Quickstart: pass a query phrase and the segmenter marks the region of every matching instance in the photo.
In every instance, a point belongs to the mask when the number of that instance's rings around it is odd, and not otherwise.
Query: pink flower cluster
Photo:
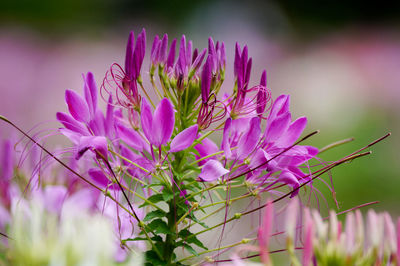
[[[328,217],[322,218],[320,214],[317,210],[311,210],[306,208],[303,212],[299,212],[299,200],[293,200],[288,206],[285,219],[286,227],[284,232],[278,232],[273,228],[274,212],[274,208],[271,202],[267,205],[264,215],[263,222],[259,228],[258,239],[259,246],[251,248],[241,248],[245,250],[258,251],[262,262],[266,265],[271,265],[270,237],[285,234],[286,242],[286,247],[289,252],[291,263],[297,265],[398,265],[400,258],[400,217],[395,225],[390,215],[386,212],[378,214],[370,208],[367,214],[366,224],[359,209],[358,211],[347,213],[344,225],[338,219],[339,214],[331,211]],[[302,249],[302,258],[299,260],[294,252],[295,244],[299,245],[296,249]],[[238,266],[243,262],[236,254],[234,258]],[[302,231],[302,235],[297,233]]]
[[[290,95],[282,95],[273,100],[267,85],[266,71],[262,72],[260,81],[252,86],[251,77],[252,63],[247,46],[241,47],[236,43],[234,66],[234,79],[230,93],[218,96],[225,78],[226,64],[225,44],[208,39],[208,47],[202,50],[194,49],[192,43],[182,36],[177,55],[175,38],[168,47],[168,36],[155,37],[150,54],[149,76],[143,76],[143,66],[146,50],[146,34],[144,30],[135,38],[133,31],[129,36],[124,68],[114,62],[106,74],[99,91],[92,73],[84,75],[83,95],[71,90],[64,92],[69,113],[59,112],[55,117],[64,126],[58,130],[74,144],[63,155],[72,154],[70,164],[64,163],[53,154],[48,153],[67,170],[67,174],[49,183],[57,186],[49,186],[37,176],[29,179],[38,186],[38,196],[50,210],[61,214],[65,204],[102,213],[113,221],[118,249],[117,259],[122,261],[130,250],[140,248],[146,251],[146,260],[150,263],[169,264],[177,260],[174,250],[180,245],[195,256],[199,255],[189,244],[206,249],[185,223],[189,221],[204,225],[196,216],[205,209],[207,200],[214,204],[210,190],[222,190],[226,195],[225,217],[228,215],[231,185],[245,189],[244,198],[263,193],[270,195],[283,194],[277,189],[283,186],[289,188],[291,197],[295,197],[303,185],[312,186],[313,174],[310,169],[309,161],[317,156],[318,149],[311,146],[302,146],[297,142],[307,123],[305,116],[293,120],[290,110]],[[5,153],[2,168],[1,188],[1,211],[4,217],[11,212],[10,173],[15,165],[9,160],[10,156]],[[107,107],[104,113],[98,106],[98,98],[106,99]],[[215,136],[218,131],[222,131],[222,139],[217,142]],[[261,245],[268,246],[266,240],[260,240]],[[221,225],[233,220],[225,218]],[[6,221],[0,225],[4,228]]]

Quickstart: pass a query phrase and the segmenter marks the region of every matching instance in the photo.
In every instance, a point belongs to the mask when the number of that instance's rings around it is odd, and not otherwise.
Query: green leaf
[[[160,210],[157,210],[153,211],[147,214],[143,220],[144,221],[146,222],[151,220],[155,218],[162,218],[166,216],[166,213]]]
[[[186,165],[183,169],[183,171],[194,170],[192,171],[199,172],[200,174],[201,170],[199,167],[200,166],[194,165]]]
[[[202,222],[196,218],[193,214],[190,215],[188,215],[188,218],[192,220],[197,223],[203,227],[207,229],[208,228],[210,227],[208,226],[203,222]]]
[[[192,233],[188,230],[186,229],[179,231],[179,236],[183,241],[184,242],[188,243],[192,243],[206,250],[208,250],[208,248],[204,246],[202,242]]]
[[[195,149],[194,148],[192,152],[199,157],[201,157],[200,153]],[[198,144],[199,144],[199,142],[195,143]],[[196,142],[196,141],[195,140],[195,142]]]
[[[150,250],[145,253],[145,265],[165,265],[165,262],[161,260],[160,259],[155,251],[151,250]]]
[[[163,198],[161,194],[156,194],[151,196],[148,198],[148,202],[149,201],[153,203],[157,203],[164,200],[163,199]]]
[[[150,230],[156,232],[154,233],[169,234],[174,234],[174,232],[171,232],[166,222],[160,219],[156,219],[149,223],[147,226]]]
[[[157,235],[154,236],[150,238],[152,239],[152,240],[156,242],[162,242],[163,240],[161,236]]]
[[[141,208],[148,205],[150,204],[146,201],[149,201],[153,203],[157,203],[164,200],[163,199],[163,198],[161,194],[157,194],[150,196],[143,204],[138,207]]]
[[[163,200],[167,202],[173,198],[174,196],[172,192],[173,191],[167,190],[169,189],[164,189],[162,192],[162,194]]]
[[[193,255],[195,256],[199,256],[199,255],[190,245],[183,243],[183,244],[182,246]]]

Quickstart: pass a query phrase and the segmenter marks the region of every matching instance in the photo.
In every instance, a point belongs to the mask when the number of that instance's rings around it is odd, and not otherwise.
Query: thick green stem
[[[168,265],[174,265],[173,262],[173,257],[175,246],[177,235],[175,234],[168,234],[166,237],[164,251],[164,256]],[[174,201],[174,199],[172,199],[169,203],[169,213],[167,214],[168,222],[168,226],[171,232],[175,232],[176,230],[175,223],[176,225],[176,205]]]

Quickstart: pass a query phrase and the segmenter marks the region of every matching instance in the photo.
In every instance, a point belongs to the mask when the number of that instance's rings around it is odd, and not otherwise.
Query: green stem
[[[164,247],[164,257],[167,263],[167,265],[173,265],[172,263],[175,246],[176,241],[177,237],[177,234],[167,234]],[[169,212],[167,215],[168,222],[168,226],[171,232],[175,232],[176,230],[176,218],[177,220],[176,214],[177,210],[176,209],[176,204],[173,199],[171,200],[170,200],[168,204],[169,206]]]

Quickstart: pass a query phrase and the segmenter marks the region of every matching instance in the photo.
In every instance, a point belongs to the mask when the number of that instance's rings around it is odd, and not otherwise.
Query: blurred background
[[[400,138],[400,5],[399,1],[382,1],[369,5],[363,1],[294,1],[286,0],[264,1],[239,1],[209,0],[197,1],[175,0],[132,1],[124,0],[65,0],[19,1],[3,0],[0,5],[0,114],[5,115],[24,129],[28,129],[43,121],[54,122],[56,111],[65,111],[64,89],[82,90],[82,73],[92,70],[99,85],[108,67],[114,62],[123,63],[126,40],[130,30],[139,31],[146,27],[149,47],[155,35],[168,33],[170,37],[178,37],[182,34],[193,40],[195,47],[205,48],[209,36],[226,43],[228,58],[226,88],[232,87],[234,45],[237,40],[242,45],[247,44],[253,61],[252,83],[257,83],[264,68],[268,74],[268,86],[271,90],[274,98],[283,93],[292,95],[290,108],[296,117],[306,115],[309,119],[307,133],[320,128],[320,133],[308,142],[318,147],[353,136],[355,141],[321,155],[324,160],[338,159],[390,131],[393,136],[371,148],[375,152],[370,156],[336,168],[332,172],[336,195],[341,211],[371,201],[380,200],[375,208],[379,210],[389,209],[393,215],[400,215]],[[11,130],[2,124],[0,128],[2,136],[9,136]],[[325,191],[326,198],[331,206],[335,206],[331,196]],[[149,65],[145,63],[143,70],[147,70]]]

